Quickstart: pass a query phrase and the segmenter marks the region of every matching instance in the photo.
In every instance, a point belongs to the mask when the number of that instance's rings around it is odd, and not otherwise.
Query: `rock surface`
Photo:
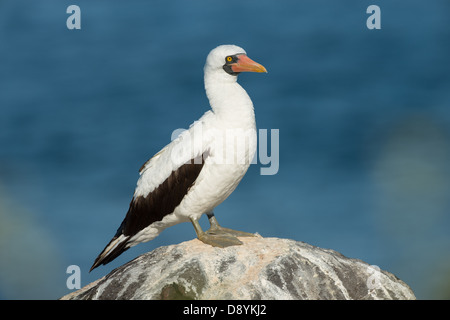
[[[206,245],[196,239],[178,244],[159,248],[145,254],[114,270],[106,276],[77,291],[60,298],[63,299],[205,299],[221,299],[225,300],[242,299],[415,299],[414,293],[407,285],[392,274],[370,265],[360,260],[348,258],[333,250],[323,249],[301,242],[286,239],[253,237],[255,238],[240,238],[245,244],[221,249]]]

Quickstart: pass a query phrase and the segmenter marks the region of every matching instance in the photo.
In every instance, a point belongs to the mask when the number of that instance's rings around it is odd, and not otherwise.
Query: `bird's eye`
[[[233,61],[233,57],[231,56],[227,56],[226,59],[227,62],[229,62]]]

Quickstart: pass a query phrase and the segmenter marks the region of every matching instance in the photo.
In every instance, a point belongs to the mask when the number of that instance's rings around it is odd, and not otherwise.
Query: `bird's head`
[[[206,61],[205,68],[205,72],[214,71],[218,72],[218,71],[226,73],[233,76],[237,76],[241,72],[267,72],[264,66],[250,59],[247,55],[244,49],[234,45],[221,45],[212,50],[209,54]]]

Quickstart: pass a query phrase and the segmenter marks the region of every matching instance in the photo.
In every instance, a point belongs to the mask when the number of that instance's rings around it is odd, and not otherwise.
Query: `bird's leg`
[[[206,232],[212,232],[216,234],[225,234],[232,235],[236,237],[253,237],[256,235],[255,234],[244,232],[222,227],[219,224],[213,212],[210,212],[206,214],[208,218],[211,226],[209,230]]]
[[[194,227],[198,239],[204,243],[215,247],[219,247],[223,248],[225,247],[237,245],[241,245],[242,243],[240,240],[230,234],[226,233],[215,233],[215,229],[204,232],[199,224],[198,220],[191,218],[191,221]]]

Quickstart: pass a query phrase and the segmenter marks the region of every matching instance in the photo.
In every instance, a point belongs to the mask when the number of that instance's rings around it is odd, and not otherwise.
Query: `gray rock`
[[[308,244],[291,240],[274,238],[262,238],[258,236],[253,238],[240,238],[245,244],[222,249],[206,245],[196,239],[178,244],[155,249],[114,270],[106,276],[77,291],[63,297],[60,299],[220,299],[226,300],[241,299],[415,299],[414,293],[405,283],[390,273],[356,259],[350,259],[335,251],[312,246]]]

